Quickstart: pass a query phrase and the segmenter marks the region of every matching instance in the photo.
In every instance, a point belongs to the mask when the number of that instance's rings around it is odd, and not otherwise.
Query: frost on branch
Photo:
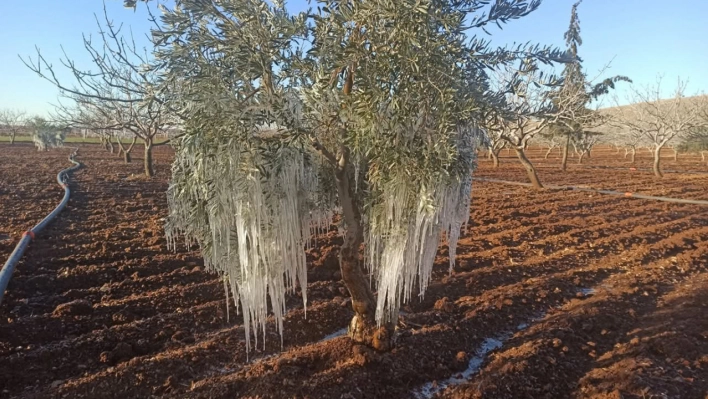
[[[297,281],[302,289],[303,302],[306,306],[307,273],[304,248],[310,243],[309,239],[320,230],[329,227],[333,213],[331,201],[321,195],[319,169],[308,154],[291,148],[271,149],[265,152],[263,148],[253,149],[234,141],[220,148],[219,156],[195,157],[195,153],[208,150],[196,143],[185,142],[178,151],[173,170],[173,182],[168,192],[170,214],[166,228],[170,244],[174,249],[176,236],[182,234],[191,242],[195,241],[200,245],[207,268],[224,276],[231,288],[235,303],[241,308],[248,349],[250,345],[251,328],[260,327],[265,335],[269,299],[281,338],[286,292],[293,290]],[[204,184],[184,184],[185,180],[196,179]],[[257,341],[258,334],[255,330],[253,334]]]
[[[317,233],[329,227],[336,208],[336,198],[331,187],[332,173],[317,155],[304,148],[288,147],[250,146],[247,141],[229,141],[218,146],[186,138],[178,147],[168,199],[170,212],[166,228],[170,245],[174,248],[179,235],[199,244],[208,268],[224,276],[243,315],[248,349],[251,335],[257,340],[259,328],[264,336],[269,306],[281,336],[285,311],[285,295],[299,283],[306,306],[307,271],[304,251]],[[387,322],[396,314],[401,302],[409,301],[417,279],[420,294],[427,288],[438,246],[443,235],[448,238],[450,267],[454,265],[457,239],[468,216],[472,175],[475,165],[475,150],[481,137],[477,129],[461,128],[451,134],[458,136],[458,171],[447,176],[414,182],[404,174],[392,172],[383,188],[367,199],[370,206],[364,207],[364,218],[368,233],[366,253],[367,263],[378,287],[377,323]],[[218,147],[218,156],[203,156],[212,152]]]
[[[378,293],[376,312],[377,323],[381,325],[396,317],[400,305],[410,300],[416,280],[421,297],[427,288],[431,275],[437,250],[444,233],[448,241],[450,271],[454,267],[457,243],[461,228],[468,220],[471,195],[472,173],[476,166],[476,149],[483,138],[482,132],[474,128],[458,128],[458,164],[461,170],[459,174],[439,179],[431,179],[429,184],[412,184],[410,178],[402,174],[392,178],[383,188],[379,203],[371,207],[368,215],[367,264],[376,278]]]
[[[61,128],[55,126],[41,118],[34,118],[29,124],[32,130],[32,139],[38,151],[45,151],[51,148],[60,147],[63,145],[65,134]]]

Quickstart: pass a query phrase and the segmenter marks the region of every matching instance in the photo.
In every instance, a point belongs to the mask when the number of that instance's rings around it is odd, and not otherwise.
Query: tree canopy
[[[329,225],[334,214],[340,214],[344,241],[340,256],[343,279],[352,296],[356,316],[349,329],[352,337],[386,349],[387,333],[379,330],[396,321],[399,304],[426,290],[441,236],[447,236],[450,266],[454,265],[456,241],[467,219],[476,148],[481,136],[476,123],[483,107],[505,107],[506,96],[490,90],[489,71],[522,59],[548,63],[564,59],[565,53],[552,48],[528,45],[499,50],[472,33],[491,23],[503,23],[529,14],[540,2],[498,1],[490,8],[486,2],[435,0],[320,1],[314,10],[292,16],[281,1],[245,0],[223,1],[182,0],[172,9],[163,8],[160,29],[154,32],[163,93],[184,117],[185,135],[179,141],[168,195],[170,208],[167,230],[173,242],[179,235],[199,244],[208,266],[224,275],[242,312],[248,338],[253,324],[265,329],[269,300],[280,330],[285,309],[285,292],[300,284],[306,304],[306,270],[304,249],[318,228]],[[376,300],[364,276],[364,265],[375,282]],[[364,264],[359,259],[359,248],[365,244]],[[517,82],[513,81],[504,89],[512,91]]]

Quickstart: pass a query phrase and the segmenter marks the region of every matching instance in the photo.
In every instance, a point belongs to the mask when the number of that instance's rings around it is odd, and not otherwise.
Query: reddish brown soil
[[[319,239],[319,246],[310,252],[309,304],[306,318],[298,295],[291,296],[283,343],[272,328],[247,361],[240,315],[227,318],[223,286],[218,279],[204,271],[197,252],[185,248],[173,253],[166,249],[162,228],[171,155],[167,147],[156,152],[157,175],[152,181],[141,178],[140,153],[130,166],[95,146],[83,146],[77,158],[87,166],[72,175],[73,198],[64,213],[31,245],[14,276],[0,310],[0,396],[24,398],[80,397],[91,398],[173,397],[202,398],[409,398],[418,386],[459,374],[485,338],[514,333],[464,384],[442,390],[441,398],[705,398],[708,392],[708,208],[567,191],[535,191],[521,187],[475,182],[470,223],[458,247],[458,263],[454,274],[447,273],[447,247],[440,248],[434,280],[424,298],[404,307],[397,349],[383,355],[352,344],[346,337],[320,341],[345,326],[352,315],[337,271],[335,232]],[[61,197],[61,190],[52,183],[57,170],[67,166],[65,149],[39,154],[30,147],[2,145],[0,168],[0,233],[10,234],[15,242],[20,233],[42,218]],[[586,184],[594,187],[707,200],[708,175],[671,174],[659,181],[646,172],[572,166],[566,174],[556,170],[557,159],[541,160],[539,150],[531,150],[531,159],[538,163],[542,181],[557,184]],[[524,181],[524,174],[511,158],[504,158],[501,169],[492,169],[490,161],[480,160],[479,176]],[[623,158],[606,149],[594,153],[587,166],[627,167]],[[708,170],[698,159],[684,158],[677,164],[667,159],[665,169]],[[12,248],[4,243],[0,250],[5,257]]]

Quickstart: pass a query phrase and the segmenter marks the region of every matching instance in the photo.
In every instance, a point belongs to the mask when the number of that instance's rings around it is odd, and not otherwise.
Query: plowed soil
[[[72,201],[58,219],[32,243],[16,271],[0,308],[0,396],[18,398],[411,398],[424,387],[445,398],[706,398],[708,394],[708,208],[564,190],[538,190],[486,182],[475,182],[469,223],[460,241],[455,271],[448,273],[447,246],[440,247],[432,284],[423,298],[403,307],[396,350],[377,354],[339,335],[352,315],[338,271],[336,231],[318,238],[319,245],[308,253],[309,275],[307,318],[298,294],[291,295],[283,342],[271,326],[266,340],[247,356],[241,320],[231,305],[229,318],[222,281],[205,271],[195,247],[168,251],[162,229],[171,156],[169,147],[158,147],[155,156],[157,175],[151,180],[142,177],[141,153],[129,165],[95,145],[81,145],[77,159],[86,165],[71,176]],[[57,171],[68,166],[68,148],[39,153],[29,146],[0,144],[0,254],[4,262],[22,233],[48,214],[63,194],[54,181]],[[681,198],[708,199],[708,174],[687,173],[708,170],[699,157],[684,155],[676,162],[666,157],[664,168],[683,172],[656,179],[648,172],[631,170],[622,155],[606,147],[598,150],[582,166],[572,163],[566,173],[559,172],[556,152],[544,161],[542,148],[529,151],[543,181]],[[499,169],[482,158],[476,175],[525,182],[525,173],[505,152]],[[639,170],[650,166],[646,150],[637,161]],[[495,350],[482,350],[492,337]],[[452,376],[458,384],[445,383]]]

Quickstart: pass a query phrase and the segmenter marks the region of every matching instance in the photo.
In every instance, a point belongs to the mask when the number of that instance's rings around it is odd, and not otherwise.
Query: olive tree
[[[63,142],[65,137],[65,128],[57,125],[41,117],[34,117],[29,119],[27,125],[31,132],[33,142],[39,151],[46,151],[51,148],[59,147],[63,146]]]
[[[565,58],[561,51],[537,46],[495,50],[473,34],[487,25],[526,16],[540,3],[499,0],[490,8],[486,2],[437,0],[385,0],[319,1],[315,10],[291,16],[281,1],[247,0],[218,1],[180,0],[173,9],[163,8],[160,27],[154,33],[157,62],[163,71],[161,88],[170,104],[178,104],[183,114],[184,135],[175,141],[176,153],[168,195],[167,233],[172,246],[180,236],[199,244],[207,266],[223,275],[243,316],[247,341],[264,329],[270,307],[281,335],[286,293],[299,283],[305,305],[307,277],[304,250],[320,227],[328,226],[337,212],[343,237],[339,257],[342,279],[352,298],[353,315],[348,336],[382,351],[392,347],[400,304],[425,293],[441,236],[447,237],[450,268],[454,265],[457,239],[469,216],[470,189],[480,135],[478,127],[479,109],[503,106],[502,96],[491,95],[487,71],[522,57],[550,61]],[[364,270],[373,278],[373,291]]]

